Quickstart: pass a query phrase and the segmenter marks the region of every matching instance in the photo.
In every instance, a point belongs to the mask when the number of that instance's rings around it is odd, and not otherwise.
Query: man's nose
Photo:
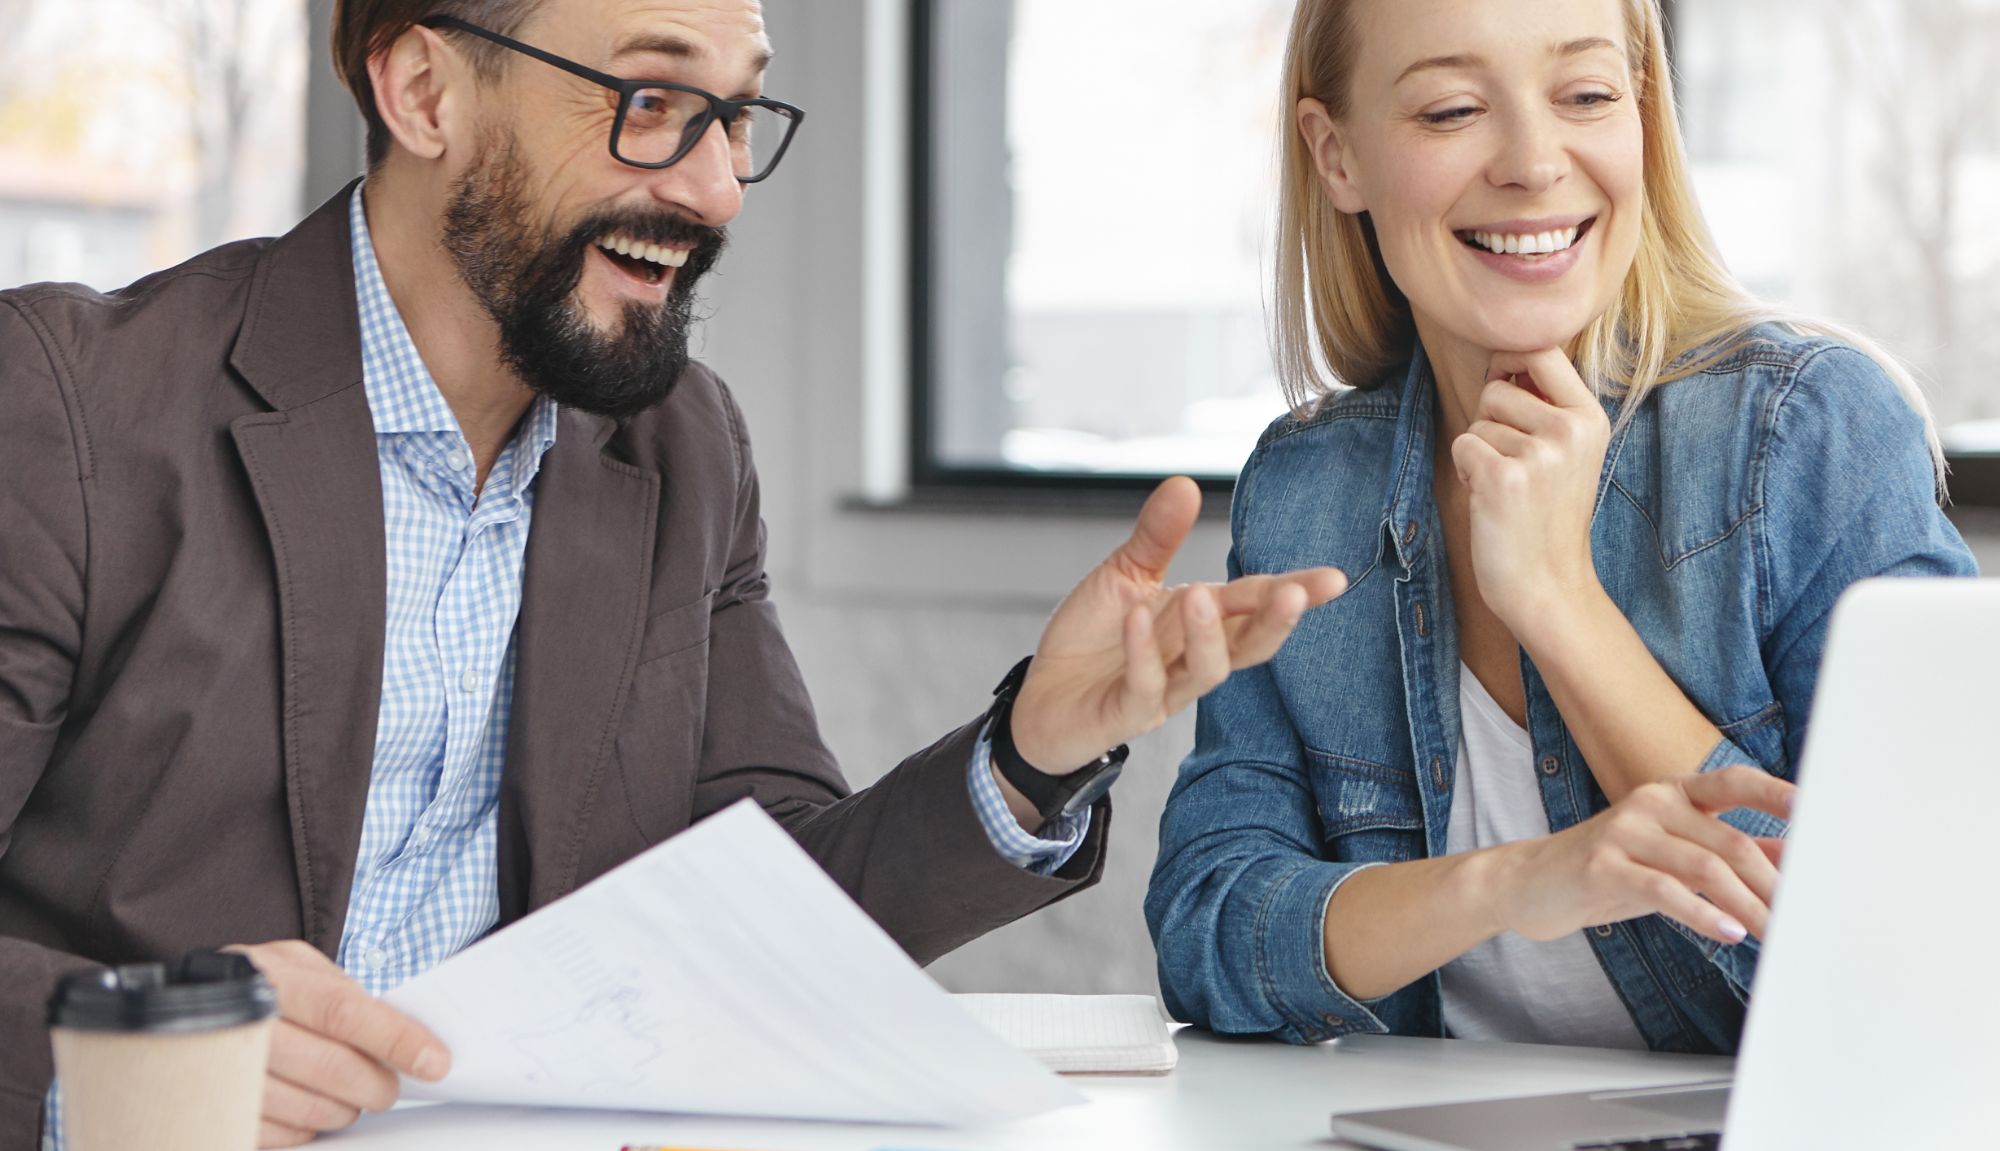
[[[654,198],[699,223],[712,227],[722,227],[739,215],[743,201],[743,185],[737,177],[726,126],[717,119],[690,151],[672,166],[656,173],[651,185]]]

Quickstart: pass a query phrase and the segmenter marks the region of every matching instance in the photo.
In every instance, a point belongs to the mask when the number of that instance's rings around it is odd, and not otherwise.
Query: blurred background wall
[[[1059,596],[1124,537],[1134,501],[1079,481],[949,505],[911,487],[911,318],[923,303],[961,355],[940,356],[938,460],[1038,476],[1175,468],[1227,474],[1277,402],[1258,335],[1265,164],[1284,0],[1145,0],[1160,19],[1139,20],[1129,0],[937,0],[935,69],[940,267],[921,282],[910,277],[913,158],[912,0],[765,0],[778,57],[766,90],[809,109],[809,119],[778,177],[753,189],[728,256],[712,280],[700,353],[731,382],[749,417],[762,476],[776,594],[827,734],[857,786],[983,709],[995,680],[1032,645]],[[1996,6],[1971,0],[1681,1],[1682,91],[1707,207],[1731,259],[1753,285],[1886,334],[1930,372],[1933,392],[1968,446],[2000,409],[2000,262],[1990,221],[2000,212],[2000,127],[1988,102],[1944,98],[1934,86],[2000,70]],[[281,231],[359,172],[358,121],[325,62],[326,0],[0,0],[0,279],[3,284],[57,277],[112,287],[225,239]],[[932,970],[955,990],[1154,991],[1153,957],[1139,910],[1163,801],[1193,728],[1187,715],[1138,743],[1117,794],[1111,861],[1101,886],[945,957]],[[1185,73],[1191,45],[1229,45],[1205,83],[1216,127],[1094,162],[1091,139],[1158,130],[1152,102],[1125,109],[1106,96]],[[1934,85],[1900,102],[1848,77],[1840,57],[1896,39],[1882,85]],[[1173,578],[1220,578],[1227,531],[1214,519],[1198,527]],[[2000,511],[1954,511],[1988,570],[2000,570]],[[1826,41],[1772,66],[1757,46],[1780,42],[1806,19]],[[1083,93],[1073,140],[1050,110],[1049,93]],[[1770,126],[1802,120],[1839,129],[1819,138]],[[1948,315],[1908,303],[1947,300]]]

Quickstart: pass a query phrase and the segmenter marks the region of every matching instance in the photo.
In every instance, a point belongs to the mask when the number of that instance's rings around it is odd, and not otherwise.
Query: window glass
[[[304,0],[0,0],[0,195],[0,287],[44,280],[75,280],[108,290],[230,239],[283,232],[297,219],[302,178],[307,44]]]
[[[922,476],[950,479],[950,473],[1231,476],[1282,403],[1268,356],[1266,320],[1279,77],[1292,0],[931,0],[928,6],[927,329]],[[1985,90],[2000,73],[2000,0],[1677,0],[1672,6],[1679,94],[1698,196],[1729,266],[1756,294],[1873,335],[1918,370],[1954,450],[2000,450],[2000,125],[2000,105]]]

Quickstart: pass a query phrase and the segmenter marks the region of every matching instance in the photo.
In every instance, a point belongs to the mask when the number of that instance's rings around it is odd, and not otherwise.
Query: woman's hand
[[[1458,479],[1468,488],[1471,514],[1471,559],[1482,599],[1519,639],[1552,607],[1575,601],[1598,586],[1590,548],[1590,528],[1609,435],[1609,420],[1562,350],[1552,349],[1524,355],[1496,354],[1471,427],[1451,444]]]
[[[1788,818],[1795,786],[1759,770],[1739,766],[1701,775],[1685,776],[1645,785],[1597,816],[1562,832],[1497,848],[1504,861],[1498,869],[1500,900],[1505,927],[1534,940],[1551,940],[1587,927],[1657,913],[1678,921],[1702,935],[1728,945],[1764,935],[1777,880],[1778,841],[1755,840],[1716,818],[1722,813],[1743,806]]]

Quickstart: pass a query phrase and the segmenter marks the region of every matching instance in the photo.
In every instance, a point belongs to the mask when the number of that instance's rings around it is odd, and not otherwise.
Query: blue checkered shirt
[[[382,994],[478,939],[498,922],[497,809],[515,672],[514,638],[538,468],[557,435],[558,408],[538,397],[479,489],[468,443],[415,347],[382,278],[357,187],[349,210],[365,387],[377,435],[387,546],[387,614],[380,714],[355,874],[337,962],[370,993]],[[967,769],[974,806],[996,850],[1014,865],[1046,875],[1060,868],[1077,851],[1088,828],[1089,812],[1044,827],[1045,839],[1025,832],[1010,812],[989,767],[989,744],[980,739]],[[45,1149],[62,1148],[57,1091],[51,1086]]]

